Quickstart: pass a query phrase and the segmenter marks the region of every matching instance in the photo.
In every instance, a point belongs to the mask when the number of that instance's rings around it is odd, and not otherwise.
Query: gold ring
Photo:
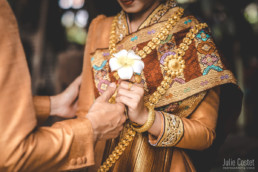
[[[128,90],[130,90],[132,88],[133,84],[134,83],[129,82],[128,86]]]

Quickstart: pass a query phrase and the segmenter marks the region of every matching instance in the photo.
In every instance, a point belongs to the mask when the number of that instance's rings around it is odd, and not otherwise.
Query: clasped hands
[[[111,83],[105,92],[95,100],[94,104],[91,107],[86,116],[90,121],[92,125],[95,140],[104,140],[113,138],[117,137],[122,129],[124,124],[126,120],[125,112],[126,106],[128,109],[128,116],[131,121],[136,123],[142,125],[147,121],[148,115],[148,111],[144,104],[144,90],[142,84],[132,84],[126,81],[121,81],[119,84],[118,89],[115,83]],[[51,113],[65,118],[70,118],[75,116],[77,105],[77,101],[76,97],[78,96],[79,88],[81,81],[81,77],[78,77],[64,92],[56,96],[51,96]],[[109,103],[109,100],[115,92],[117,89],[116,103],[114,104]]]
[[[136,123],[140,124],[144,124],[148,116],[144,116],[143,114],[148,114],[147,108],[145,108],[143,99],[144,93],[143,86],[139,84],[133,84],[129,89],[129,82],[121,81],[117,89],[115,84],[116,83],[111,83],[106,91],[99,97],[96,100],[89,111],[87,117],[92,123],[93,128],[96,133],[98,141],[99,140],[113,138],[117,137],[122,129],[123,129],[123,125],[126,120],[125,111],[126,105],[128,108],[128,116],[130,120]],[[107,101],[112,97],[116,90],[117,90],[116,103],[112,104]]]

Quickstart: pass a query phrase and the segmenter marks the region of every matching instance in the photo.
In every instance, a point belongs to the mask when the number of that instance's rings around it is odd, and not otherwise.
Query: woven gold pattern
[[[180,117],[170,114],[163,112],[162,112],[164,116],[165,121],[164,132],[164,133],[159,142],[158,142],[156,146],[159,147],[171,147],[175,145],[179,142],[183,135],[184,130],[183,125],[183,123]]]

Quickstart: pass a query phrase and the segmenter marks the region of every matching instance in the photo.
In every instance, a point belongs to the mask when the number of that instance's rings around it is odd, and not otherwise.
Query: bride
[[[113,101],[126,105],[128,109],[125,113],[129,121],[118,139],[109,140],[105,143],[101,142],[97,143],[95,155],[95,165],[92,169],[103,171],[134,171],[138,172],[161,171],[207,171],[215,155],[219,142],[226,134],[231,125],[225,125],[227,121],[234,122],[240,111],[241,103],[241,92],[238,88],[236,79],[225,64],[214,43],[209,29],[206,24],[199,21],[193,16],[184,15],[184,11],[174,0],[117,0],[123,10],[114,17],[108,17],[101,15],[94,19],[90,26],[84,59],[82,82],[79,98],[79,107],[76,115],[85,115],[90,108],[93,101],[106,90],[110,83],[115,82],[118,86],[117,92],[113,97]]]

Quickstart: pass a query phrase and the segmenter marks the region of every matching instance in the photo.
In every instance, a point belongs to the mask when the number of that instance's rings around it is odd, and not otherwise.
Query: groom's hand
[[[125,107],[124,105],[120,103],[112,104],[109,103],[109,99],[111,98],[114,93],[116,89],[116,87],[115,83],[111,83],[107,90],[99,97],[96,100],[90,109],[86,117],[91,121],[93,130],[94,132],[95,140],[103,140],[117,137],[122,129],[123,129],[123,125],[126,120],[126,118],[124,114]]]

